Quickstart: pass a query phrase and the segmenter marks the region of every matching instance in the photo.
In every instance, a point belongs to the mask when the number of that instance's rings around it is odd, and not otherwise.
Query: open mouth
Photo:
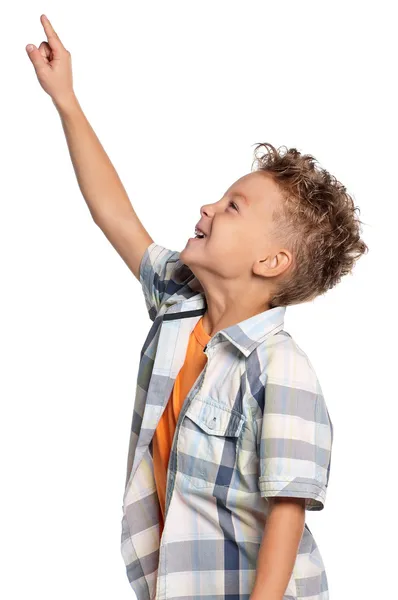
[[[196,227],[195,228],[195,237],[190,239],[196,239],[194,240],[203,239],[207,237],[207,236],[205,233]]]

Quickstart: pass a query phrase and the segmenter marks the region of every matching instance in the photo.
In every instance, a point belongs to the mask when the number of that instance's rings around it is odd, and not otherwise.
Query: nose
[[[203,214],[204,215],[211,218],[214,214],[215,211],[214,206],[213,204],[204,204],[200,209],[200,213],[203,218]]]

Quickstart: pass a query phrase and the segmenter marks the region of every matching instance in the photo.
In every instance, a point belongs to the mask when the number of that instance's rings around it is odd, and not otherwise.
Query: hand
[[[71,61],[71,54],[63,45],[47,17],[43,14],[40,19],[49,42],[43,41],[38,48],[31,44],[26,46],[29,57],[35,69],[36,74],[40,84],[45,92],[49,94],[55,105],[60,104],[74,97]]]

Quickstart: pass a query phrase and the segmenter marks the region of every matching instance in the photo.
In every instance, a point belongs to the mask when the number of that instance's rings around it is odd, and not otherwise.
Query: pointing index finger
[[[58,45],[62,46],[61,42],[58,36],[46,15],[42,14],[44,15],[41,15],[41,21],[47,37],[49,45],[53,48],[54,46]]]

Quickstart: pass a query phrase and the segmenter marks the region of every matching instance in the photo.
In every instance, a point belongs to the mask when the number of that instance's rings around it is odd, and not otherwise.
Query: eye
[[[236,205],[237,204],[231,201],[229,204],[233,206],[235,209],[236,210],[238,211],[238,206]]]

